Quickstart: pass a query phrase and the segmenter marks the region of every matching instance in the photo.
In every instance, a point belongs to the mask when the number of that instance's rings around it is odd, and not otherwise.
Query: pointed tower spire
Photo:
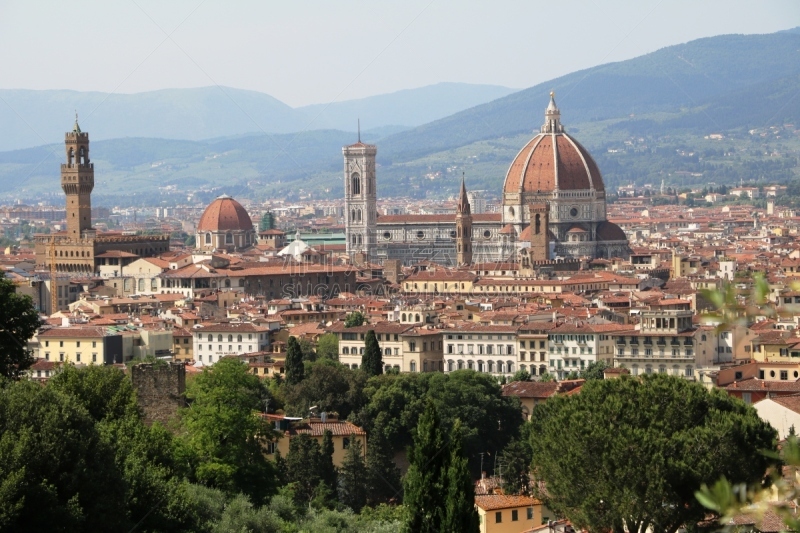
[[[360,118],[358,118],[358,128],[357,126],[358,132],[358,143],[361,143],[360,130]]]
[[[464,172],[462,172],[462,179],[459,197],[457,209],[457,213],[468,215],[471,211],[468,197],[467,192],[465,185],[465,181]]]
[[[550,93],[550,100],[545,113],[545,122],[540,131],[543,133],[563,133],[563,127],[560,122],[560,111],[556,105],[554,97],[556,92],[552,91]]]
[[[73,132],[77,133],[81,133],[81,130],[78,123],[78,113],[76,109],[75,114],[75,123],[73,128]]]

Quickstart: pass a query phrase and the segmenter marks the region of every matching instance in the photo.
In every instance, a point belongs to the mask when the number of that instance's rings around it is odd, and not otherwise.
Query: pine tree
[[[374,331],[373,330],[369,330],[366,335],[365,342],[365,349],[362,358],[361,366],[362,370],[370,376],[376,376],[383,373],[383,364],[381,350]]]
[[[450,456],[440,424],[440,419],[435,405],[429,400],[419,421],[410,454],[410,465],[404,480],[404,503],[410,511],[411,515],[406,525],[406,532],[411,533],[438,533],[443,531],[442,526],[445,513],[446,492],[444,484]]]
[[[355,435],[351,435],[350,440],[350,446],[347,451],[339,473],[339,498],[342,504],[350,508],[357,513],[364,507],[367,501],[367,483],[368,477],[365,462],[363,456],[363,448],[360,441],[355,439]]]
[[[370,506],[375,506],[381,503],[388,503],[393,500],[400,501],[402,497],[402,489],[400,472],[393,460],[393,452],[389,442],[385,439],[380,431],[374,431],[370,436],[367,448],[366,459],[367,486],[368,502]]]
[[[289,451],[286,458],[286,466],[289,482],[296,484],[294,494],[297,501],[304,504],[310,502],[315,495],[317,486],[322,482],[319,466],[321,461],[320,446],[316,439],[307,434],[303,433],[291,439]]]
[[[294,337],[289,337],[287,347],[287,353],[285,361],[286,381],[288,384],[293,385],[301,382],[304,377],[304,367],[302,350],[298,340]]]
[[[464,453],[461,423],[457,418],[450,434],[449,445],[450,458],[445,477],[446,491],[445,514],[441,531],[465,533],[478,533],[479,529],[478,515],[475,506],[474,486],[469,471],[467,458]]]

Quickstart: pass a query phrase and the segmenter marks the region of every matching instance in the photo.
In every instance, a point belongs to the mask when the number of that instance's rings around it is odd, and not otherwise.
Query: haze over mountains
[[[293,109],[264,94],[229,89],[210,88],[111,96],[81,123],[92,134],[92,150],[97,170],[96,196],[124,197],[123,189],[134,186],[138,194],[158,194],[158,186],[209,188],[224,185],[226,192],[260,196],[296,194],[301,189],[320,195],[339,196],[341,146],[353,140],[354,116],[361,116],[365,141],[378,142],[378,183],[380,195],[445,194],[455,186],[447,180],[430,180],[424,176],[455,166],[471,165],[467,174],[476,186],[498,191],[509,162],[529,134],[540,127],[549,92],[554,89],[565,127],[593,152],[608,184],[633,172],[604,157],[609,140],[635,135],[690,136],[697,138],[716,132],[746,133],[749,129],[800,122],[800,29],[764,35],[722,35],[673,46],[633,59],[583,70],[514,93],[503,87],[443,84],[355,101]],[[26,118],[53,138],[53,145],[0,153],[0,192],[8,194],[17,191],[59,193],[58,174],[63,133],[72,122],[73,102],[82,97],[80,109],[92,109],[105,95],[64,91],[2,91],[0,95],[29,110]],[[29,135],[24,142],[15,139],[26,126],[18,117],[8,115],[8,107],[0,107],[0,119],[6,127],[0,133],[0,143],[41,144]],[[257,125],[271,134],[255,133]],[[152,138],[118,139],[137,135]]]
[[[99,92],[10,90],[0,90],[0,97],[7,105],[0,106],[0,123],[5,124],[0,134],[0,152],[62,141],[64,131],[73,123],[73,111],[78,110],[83,126],[91,132],[93,140],[127,137],[147,137],[184,140],[198,140],[253,133],[289,133],[309,130],[336,129],[355,132],[359,116],[366,129],[387,128],[391,131],[417,126],[512,93],[514,89],[499,86],[458,83],[442,83],[434,85],[354,100],[293,108],[265,93],[224,87],[209,87],[182,89],[170,89],[134,94],[112,94]]]

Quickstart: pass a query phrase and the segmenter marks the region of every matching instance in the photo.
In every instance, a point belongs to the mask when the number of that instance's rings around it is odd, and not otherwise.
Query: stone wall
[[[185,367],[183,363],[144,363],[136,365],[131,368],[131,375],[133,386],[136,391],[138,404],[144,415],[145,422],[149,425],[156,421],[166,425],[176,414],[178,409],[186,405],[185,396]]]

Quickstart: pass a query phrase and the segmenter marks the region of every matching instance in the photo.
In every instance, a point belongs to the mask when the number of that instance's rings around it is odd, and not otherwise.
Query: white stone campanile
[[[375,254],[377,210],[376,205],[376,188],[375,159],[378,148],[374,145],[363,144],[360,139],[357,143],[343,147],[344,165],[345,211],[345,223],[348,255],[353,258],[354,254],[363,253],[370,261],[374,260]]]

